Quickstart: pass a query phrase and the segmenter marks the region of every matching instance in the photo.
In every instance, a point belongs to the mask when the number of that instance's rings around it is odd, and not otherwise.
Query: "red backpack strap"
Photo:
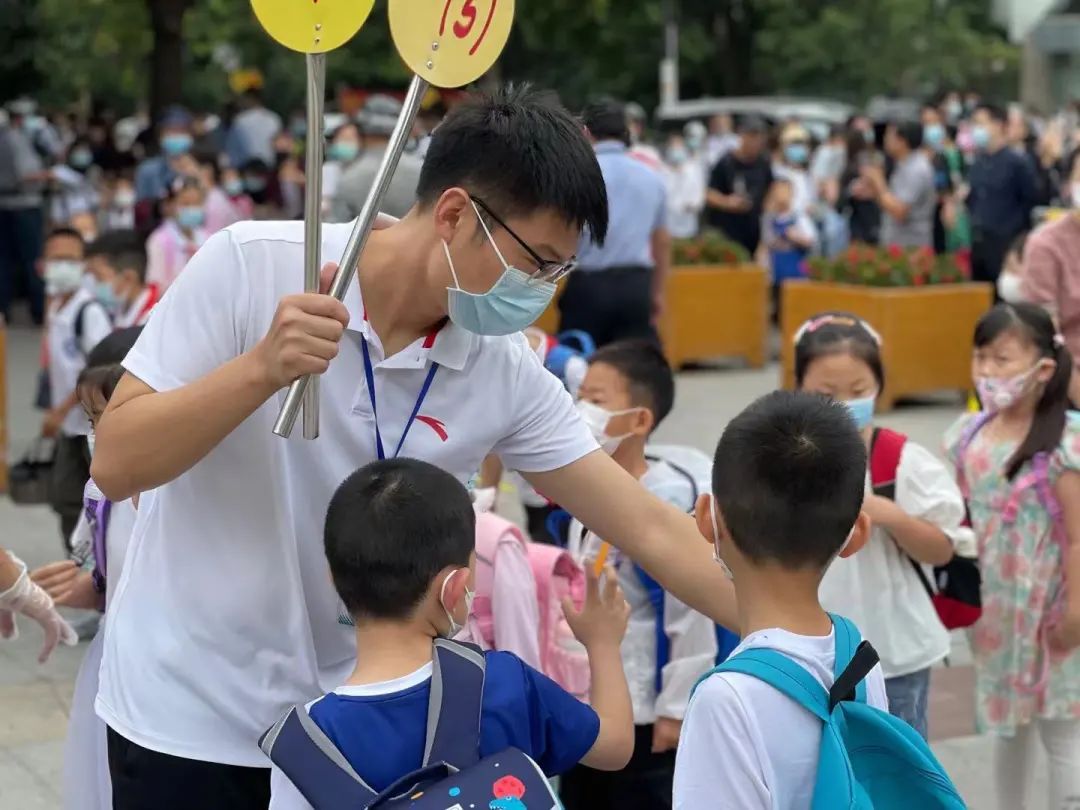
[[[872,436],[869,462],[870,468],[871,485],[875,494],[891,499],[895,499],[895,494],[897,473],[904,447],[907,441],[906,435],[884,428],[875,428]]]

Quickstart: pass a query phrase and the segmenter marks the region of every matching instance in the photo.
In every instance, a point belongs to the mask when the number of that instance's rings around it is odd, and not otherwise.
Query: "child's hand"
[[[576,638],[588,649],[608,644],[618,647],[626,632],[631,609],[620,589],[614,569],[609,566],[604,569],[605,580],[602,593],[597,575],[590,565],[586,570],[586,598],[582,610],[578,612],[569,598],[563,599],[563,609],[568,623]]]
[[[658,754],[677,749],[681,732],[682,721],[664,717],[657,717],[654,723],[654,728],[652,746],[652,753]]]
[[[863,510],[870,518],[875,527],[887,529],[890,524],[895,521],[899,508],[892,500],[881,496],[871,494],[864,499]]]

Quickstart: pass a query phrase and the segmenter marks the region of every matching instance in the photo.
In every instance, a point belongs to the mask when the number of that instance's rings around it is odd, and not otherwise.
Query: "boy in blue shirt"
[[[425,462],[402,458],[371,463],[350,476],[338,489],[330,504],[325,525],[325,548],[334,584],[357,628],[357,665],[345,685],[308,705],[309,715],[366,783],[379,792],[421,766],[424,757],[434,638],[455,636],[466,621],[472,596],[476,515],[467,491],[453,476]],[[586,603],[581,613],[567,609],[567,621],[590,655],[592,708],[578,701],[552,681],[507,652],[487,652],[480,735],[480,755],[484,757],[514,747],[533,758],[549,776],[560,774],[580,762],[601,769],[618,770],[630,759],[634,741],[632,709],[619,651],[630,611],[612,575],[601,592],[595,576],[590,574]],[[290,780],[275,767],[271,778],[273,810],[300,810],[310,807]]]

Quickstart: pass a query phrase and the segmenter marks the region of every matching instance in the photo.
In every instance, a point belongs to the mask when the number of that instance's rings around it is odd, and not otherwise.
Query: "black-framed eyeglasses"
[[[546,282],[556,283],[574,270],[577,264],[576,254],[565,261],[553,261],[544,259],[519,236],[478,197],[470,195],[472,202],[486,213],[496,224],[507,232],[529,255],[538,268],[529,275],[529,283],[534,284]]]

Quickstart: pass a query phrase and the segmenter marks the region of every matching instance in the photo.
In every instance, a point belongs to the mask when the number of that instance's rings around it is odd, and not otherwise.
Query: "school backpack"
[[[315,810],[368,810],[406,808],[413,810],[461,810],[472,807],[506,810],[560,807],[558,799],[540,768],[525,754],[515,748],[481,759],[479,749],[485,667],[484,655],[473,646],[439,639],[434,644],[426,741],[422,768],[408,774],[380,793],[364,782],[328,736],[314,722],[302,704],[293,708],[261,737],[259,747],[291,781]]]
[[[495,624],[492,603],[496,565],[504,546],[517,547],[527,558],[533,575],[532,582],[522,582],[523,598],[536,598],[539,622],[537,630],[541,671],[569,692],[582,700],[587,700],[590,682],[590,672],[585,648],[577,641],[565,619],[562,607],[562,598],[569,596],[577,609],[583,607],[585,592],[584,572],[564,549],[528,541],[516,525],[493,513],[477,514],[475,593],[468,626],[471,640],[485,649],[495,649]]]
[[[933,569],[934,583],[930,581],[922,565],[905,553],[943,624],[949,630],[968,627],[975,623],[981,615],[981,578],[977,560],[954,554],[950,561]],[[871,438],[870,463],[871,484],[874,494],[895,501],[897,473],[907,437],[900,433],[882,428],[875,428]],[[970,521],[965,519],[965,525],[970,525]]]
[[[536,351],[547,370],[561,380],[569,392],[575,396],[588,368],[588,359],[595,350],[595,343],[589,334],[581,330],[568,330],[556,336],[549,335],[536,327],[529,327],[525,333],[539,341]]]
[[[924,739],[904,721],[867,704],[865,678],[878,663],[878,654],[849,620],[831,614],[836,640],[834,685],[828,690],[802,666],[776,650],[753,648],[743,650],[705,676],[698,684],[716,673],[733,672],[753,677],[774,687],[820,719],[823,725],[819,759],[811,810],[959,810],[967,806]]]

